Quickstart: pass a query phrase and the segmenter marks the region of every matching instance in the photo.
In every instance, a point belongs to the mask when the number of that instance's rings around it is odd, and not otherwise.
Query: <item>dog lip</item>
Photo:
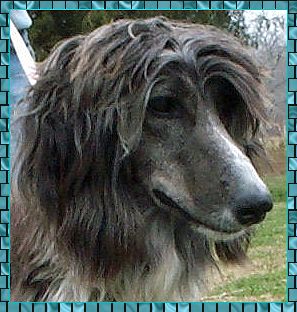
[[[252,219],[248,222],[245,223],[247,226],[260,223],[264,220],[266,216],[266,212],[262,213],[258,215],[257,215]]]
[[[196,223],[202,225],[200,221],[194,218],[177,203],[171,198],[162,191],[161,191],[157,189],[153,189],[152,193],[154,198],[157,202],[159,204],[168,208],[173,208],[175,212],[176,212],[180,215],[181,215],[188,221]]]
[[[218,229],[206,224],[195,218],[184,209],[177,203],[163,192],[157,189],[152,189],[153,197],[157,202],[163,206],[171,208],[174,208],[174,211],[181,215],[189,222],[196,227],[201,227],[216,233],[219,233],[227,235],[231,235],[239,232],[243,230],[242,229],[233,231],[229,231],[221,229]]]

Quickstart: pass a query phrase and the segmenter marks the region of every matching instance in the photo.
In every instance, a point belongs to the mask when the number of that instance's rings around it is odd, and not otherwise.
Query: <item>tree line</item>
[[[184,11],[180,10],[176,11],[143,11],[139,10],[131,11],[102,11],[29,11],[33,20],[33,24],[29,31],[29,36],[37,58],[37,61],[41,61],[46,57],[57,42],[74,35],[87,33],[103,25],[119,19],[129,19],[148,18],[161,15],[171,19],[191,22],[196,23],[213,25],[221,29],[228,29],[231,21],[231,17],[228,11]]]

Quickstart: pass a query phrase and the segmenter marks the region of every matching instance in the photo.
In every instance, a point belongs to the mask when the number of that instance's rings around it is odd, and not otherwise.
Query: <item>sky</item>
[[[275,17],[283,17],[285,22],[285,26],[283,31],[282,32],[283,36],[279,36],[283,38],[285,44],[286,42],[286,38],[287,34],[286,29],[287,11],[285,10],[247,10],[249,11],[245,11],[246,24],[250,29],[252,32],[253,28],[253,20],[258,16],[261,14],[264,14],[267,18],[271,19]]]

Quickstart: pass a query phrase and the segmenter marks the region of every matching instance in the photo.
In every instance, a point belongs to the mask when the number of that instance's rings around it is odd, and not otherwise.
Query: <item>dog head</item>
[[[59,45],[40,68],[39,79],[27,98],[29,110],[23,118],[23,133],[25,140],[21,145],[14,171],[17,192],[34,210],[37,205],[51,222],[58,227],[60,234],[76,250],[76,255],[88,260],[98,254],[98,245],[110,256],[107,261],[118,261],[117,256],[129,253],[129,244],[138,252],[135,243],[135,233],[141,236],[141,229],[149,216],[161,214],[165,228],[167,218],[175,227],[179,222],[199,233],[222,243],[242,236],[250,226],[263,220],[265,213],[271,209],[272,203],[269,192],[253,166],[253,153],[261,149],[257,136],[260,122],[264,113],[264,100],[260,73],[240,44],[230,36],[211,27],[170,22],[161,17],[147,20],[121,21],[100,28],[86,36],[77,36]],[[237,247],[231,253],[216,245],[222,258],[236,257]]]
[[[257,136],[263,111],[263,94],[261,88],[260,73],[241,46],[233,39],[212,29],[197,26],[192,29],[182,29],[173,27],[167,41],[157,43],[159,47],[164,47],[157,57],[153,78],[149,83],[152,87],[146,100],[146,114],[143,125],[141,142],[136,153],[135,161],[140,169],[140,180],[150,192],[155,203],[161,208],[182,216],[189,221],[196,230],[216,239],[224,240],[240,235],[249,227],[263,220],[266,213],[273,207],[270,193],[254,168],[251,146],[260,148]]]

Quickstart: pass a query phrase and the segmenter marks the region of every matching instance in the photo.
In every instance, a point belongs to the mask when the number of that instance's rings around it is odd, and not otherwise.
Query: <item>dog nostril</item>
[[[250,225],[261,222],[265,217],[266,213],[272,209],[273,205],[272,199],[270,193],[267,193],[259,195],[250,195],[240,199],[237,202],[235,213],[237,221],[243,225]]]

